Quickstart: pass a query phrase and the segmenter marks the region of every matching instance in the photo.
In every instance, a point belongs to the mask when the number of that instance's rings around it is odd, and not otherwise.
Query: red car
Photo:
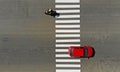
[[[80,46],[76,47],[74,46],[70,46],[68,49],[68,54],[72,57],[78,57],[89,58],[94,56],[95,55],[95,51],[93,47],[89,46],[82,46],[84,47]]]

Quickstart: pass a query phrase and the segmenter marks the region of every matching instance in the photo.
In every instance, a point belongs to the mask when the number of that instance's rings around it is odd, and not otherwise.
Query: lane
[[[82,66],[82,72],[119,72],[120,70],[120,56],[119,58],[120,53],[119,50],[120,50],[119,46],[120,40],[120,9],[119,11],[120,5],[120,1],[118,0],[85,0],[81,0],[81,45],[90,45],[94,47],[96,51],[96,55],[95,57],[88,60],[89,59],[83,59],[81,60]]]
[[[14,0],[0,0],[0,72],[45,72],[50,71],[48,72],[53,72],[55,71],[54,64],[55,64],[54,59],[54,47],[55,49],[54,42],[55,41],[54,34],[54,18],[44,15],[44,11],[49,8],[54,8],[54,0]]]

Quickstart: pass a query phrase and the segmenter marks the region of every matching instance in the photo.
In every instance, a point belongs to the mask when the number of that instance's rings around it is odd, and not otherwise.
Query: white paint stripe
[[[80,39],[56,39],[56,43],[67,42],[80,42]]]
[[[63,23],[59,24],[55,24],[58,25],[80,25],[80,23],[71,23],[73,24],[68,23],[64,24],[65,23],[61,24]]]
[[[55,3],[80,3],[80,0],[55,0]]]
[[[56,52],[68,52],[68,49],[56,49]]]
[[[56,57],[71,57],[67,54],[56,54]]]
[[[56,28],[80,28],[80,25],[56,25]]]
[[[56,8],[80,8],[80,5],[55,5]]]
[[[56,64],[56,67],[72,67],[72,68],[76,67],[80,67],[80,64]]]
[[[61,13],[80,13],[80,10],[78,9],[74,10],[56,10],[56,12]]]
[[[56,33],[80,33],[80,30],[79,29],[73,30],[62,30],[64,29],[60,30],[61,29],[57,30],[56,29]]]
[[[80,37],[80,34],[56,34],[56,37]]]
[[[80,18],[80,15],[59,15],[61,16],[57,17],[58,18]]]
[[[56,47],[65,47],[76,46],[80,46],[80,44],[56,44]]]
[[[80,20],[57,20],[54,22],[59,23],[80,23]]]
[[[56,62],[81,62],[80,59],[56,59]]]
[[[81,70],[79,69],[56,69],[56,72],[81,72]]]
[[[80,15],[76,13],[80,13],[80,9],[77,8],[80,8],[80,5],[76,4],[77,5],[72,5],[73,2],[74,3],[80,3],[80,0],[55,0],[56,3],[62,3],[64,4],[64,5],[62,5],[58,4],[60,5],[55,5],[56,8],[61,8],[61,10],[57,9],[59,10],[55,10],[62,15],[58,16],[60,17],[56,17],[59,19],[55,20],[55,23],[58,24],[54,27],[58,28],[62,28],[60,29],[57,29],[56,32],[56,38],[59,37],[68,37],[66,38],[71,37],[80,37],[80,34],[77,33],[80,33],[80,29],[76,29],[76,28],[80,28],[80,25],[78,25],[80,22],[80,20],[72,19],[73,18],[80,18]],[[60,49],[56,47],[62,47],[76,46],[80,46],[80,44],[79,43],[77,44],[73,44],[71,42],[80,42],[80,39],[76,39],[78,38],[74,39],[56,39],[56,43],[60,43],[67,42],[69,43],[70,41],[71,44],[56,44],[56,46],[55,52],[68,52],[68,49]],[[79,69],[68,69],[71,68],[77,68],[81,67],[80,63],[76,64],[62,64],[64,63],[60,64],[59,63],[57,64],[56,65],[56,72],[81,72],[81,70]],[[80,59],[63,59],[66,58],[70,58],[70,55],[68,54],[55,54],[56,58],[56,62],[68,62],[66,63],[74,62],[72,63],[76,62],[80,62]],[[64,3],[71,3],[71,4],[67,5],[66,6]],[[69,15],[64,15],[61,13],[69,14]],[[60,20],[61,18],[65,19],[66,17],[66,20]],[[58,57],[60,58],[64,58],[62,59],[57,59]],[[69,34],[63,34],[62,33],[68,33],[69,33]],[[75,15],[70,15],[71,14],[70,13],[74,14]],[[65,8],[65,10],[63,9],[62,11],[62,8]],[[57,69],[59,68],[64,68],[62,69]],[[73,25],[70,25],[71,22]],[[61,29],[63,28],[67,28],[65,29]],[[71,33],[73,33],[75,34],[70,34]],[[59,33],[61,33],[62,34],[58,34]],[[78,9],[73,9],[76,8]],[[73,28],[75,29],[70,29]],[[70,19],[67,19],[68,18]]]
[[[80,28],[80,25],[56,25],[56,28]]]

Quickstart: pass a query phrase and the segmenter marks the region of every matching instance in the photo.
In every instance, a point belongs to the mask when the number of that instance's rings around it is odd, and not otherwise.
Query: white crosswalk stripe
[[[56,47],[65,47],[76,46],[80,46],[80,44],[56,44]]]
[[[57,20],[54,22],[59,23],[80,23],[80,20]]]
[[[57,18],[80,18],[80,15],[61,15]]]
[[[68,49],[56,49],[56,52],[68,52]]]
[[[56,64],[56,67],[72,67],[72,68],[76,67],[80,67],[80,64]]]
[[[80,42],[80,39],[56,39],[56,43],[69,42]]]
[[[61,29],[60,31],[60,29],[56,29],[56,33],[80,33],[80,30],[79,29],[73,30],[65,30]]]
[[[71,57],[67,54],[56,54],[56,57]]]
[[[56,8],[80,8],[80,5],[55,5]]]
[[[66,37],[67,38],[72,37],[76,37],[74,38],[79,37],[80,37],[80,34],[56,34],[56,38],[60,38],[61,36],[61,38]]]
[[[80,59],[56,59],[56,62],[75,62],[73,63],[77,62],[80,62]]]
[[[71,56],[67,53],[69,52],[68,48],[71,46],[80,46],[80,38],[79,40],[80,36],[80,4],[79,6],[80,0],[55,0],[56,5],[55,6],[56,12],[61,14],[60,15],[59,17],[56,17],[55,24],[56,22],[55,26],[56,30],[55,31],[55,38],[56,36],[55,45],[56,49],[55,50],[56,66],[55,64],[56,68],[56,72],[81,72],[80,68],[81,66],[80,62],[82,61],[78,58],[71,58]]]
[[[79,3],[81,1],[79,0],[55,0],[56,3]]]
[[[56,10],[56,12],[61,13],[80,13],[80,10],[79,9],[75,9],[73,10]]]
[[[56,28],[80,28],[80,25],[56,25]]]
[[[56,69],[56,72],[81,72],[81,70],[79,69]]]

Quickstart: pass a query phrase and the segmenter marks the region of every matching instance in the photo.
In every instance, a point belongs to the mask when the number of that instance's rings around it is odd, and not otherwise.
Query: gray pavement
[[[44,15],[44,9],[50,8],[54,8],[54,0],[0,0],[0,72],[54,72],[55,59],[54,58],[54,46],[55,42],[54,31],[55,30],[54,25],[54,18],[49,17]],[[120,59],[119,55],[120,55],[119,49],[120,37],[120,19],[120,1],[118,0],[81,0],[81,34],[81,45],[90,45],[94,47],[96,51],[96,55],[95,57],[88,60],[89,59],[82,59],[82,63],[81,61],[82,67],[82,72],[119,72],[120,70]]]
[[[54,64],[55,66],[54,55],[54,42],[55,44],[54,29],[55,25],[54,24],[54,18],[44,15],[44,10],[48,8],[54,8],[54,0],[0,0],[0,72],[54,72],[55,69]]]
[[[120,1],[118,0],[81,0],[81,45],[90,45],[94,47],[96,51],[96,55],[95,57],[88,60],[89,59],[82,59],[82,72],[119,72],[120,70],[120,51],[119,53],[120,49],[119,45],[120,43]]]

